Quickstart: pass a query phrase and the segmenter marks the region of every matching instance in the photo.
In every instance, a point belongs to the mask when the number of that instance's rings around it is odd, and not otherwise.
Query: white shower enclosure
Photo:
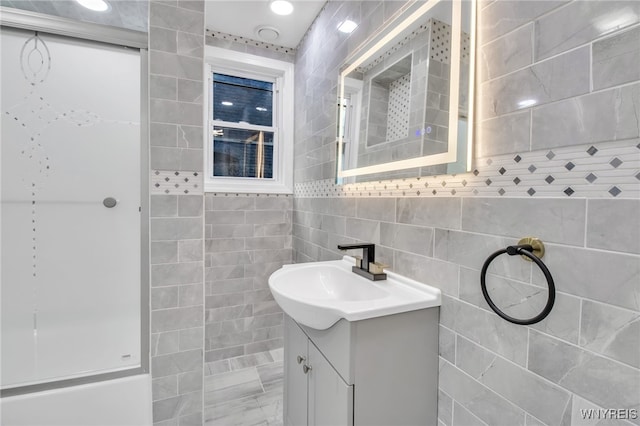
[[[1,34],[1,221],[1,390],[56,387],[56,383],[77,383],[145,371],[148,345],[143,340],[147,300],[143,295],[145,273],[141,267],[145,256],[144,177],[147,170],[141,135],[141,73],[147,75],[141,66],[141,50],[49,34],[3,27]]]

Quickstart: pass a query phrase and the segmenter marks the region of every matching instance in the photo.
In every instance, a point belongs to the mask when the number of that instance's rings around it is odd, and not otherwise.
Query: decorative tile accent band
[[[273,44],[260,41],[244,37],[207,29],[206,31],[206,35],[214,38],[236,42],[271,50],[276,52],[280,52],[288,54],[295,54],[296,49]]]
[[[151,170],[151,194],[174,195],[203,195],[203,188],[202,173],[193,171],[169,171]]]
[[[519,154],[510,154],[476,159],[472,172],[463,174],[400,179],[342,185],[336,185],[333,179],[296,183],[293,194],[299,198],[344,197],[420,197],[447,196],[518,197],[625,198],[640,199],[640,143],[637,139],[598,144],[574,146]]]
[[[259,193],[238,193],[214,192],[216,193],[211,192],[207,192],[207,197],[225,198],[226,197],[230,198],[241,197],[264,197],[266,198],[271,197],[276,198],[280,197],[281,198],[285,198],[292,197],[292,194],[281,194]]]

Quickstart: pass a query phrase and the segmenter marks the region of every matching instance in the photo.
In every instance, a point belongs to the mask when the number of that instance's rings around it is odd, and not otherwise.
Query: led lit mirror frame
[[[469,5],[470,25],[469,29],[470,41],[469,62],[468,103],[466,157],[466,172],[471,169],[473,138],[475,60],[476,0],[415,0],[402,10],[399,15],[368,40],[352,55],[347,59],[339,77],[338,90],[338,118],[337,177],[337,183],[348,183],[342,179],[361,176],[452,163],[458,162],[458,128],[459,114],[454,112],[459,110],[462,25],[462,1]],[[345,149],[343,137],[345,124],[341,117],[342,100],[345,96],[345,87],[348,83],[350,74],[374,56],[382,53],[414,26],[437,4],[446,2],[451,4],[451,48],[447,152],[348,169],[344,169],[343,154]],[[360,126],[360,120],[356,118],[356,125]]]

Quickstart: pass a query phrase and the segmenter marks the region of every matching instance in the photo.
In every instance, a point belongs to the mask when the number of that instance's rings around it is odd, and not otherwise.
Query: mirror
[[[475,35],[475,1],[459,0],[421,0],[411,2],[346,60],[339,77],[338,91],[337,180],[339,184],[397,178],[460,173],[471,169]]]

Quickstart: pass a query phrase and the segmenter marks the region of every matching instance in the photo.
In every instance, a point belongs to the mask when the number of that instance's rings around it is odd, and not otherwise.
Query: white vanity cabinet
[[[284,424],[289,426],[308,425],[353,425],[353,387],[347,384],[324,356],[296,323],[287,316],[285,324],[285,338],[287,345],[285,352],[285,391]]]
[[[439,307],[424,309],[351,322],[342,319],[326,330],[318,330],[301,325],[285,314],[284,385],[284,426],[338,426],[347,425],[368,426],[437,425],[438,335]]]

